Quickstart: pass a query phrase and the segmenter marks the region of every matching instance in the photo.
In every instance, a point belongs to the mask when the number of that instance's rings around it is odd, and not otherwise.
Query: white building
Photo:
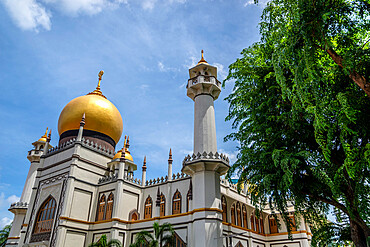
[[[196,66],[190,69],[187,87],[187,94],[194,102],[194,154],[184,158],[182,172],[173,174],[171,149],[168,161],[168,173],[160,178],[147,180],[145,158],[142,168],[142,179],[132,179],[137,166],[129,152],[129,138],[125,139],[125,146],[115,153],[115,147],[122,135],[123,123],[119,110],[100,92],[101,71],[97,89],[86,95],[74,99],[66,105],[59,117],[58,128],[60,139],[56,147],[50,146],[50,134],[45,133],[38,141],[32,143],[33,149],[29,151],[27,157],[31,162],[28,175],[20,201],[11,205],[9,210],[14,213],[14,221],[6,246],[60,246],[73,247],[86,246],[97,240],[104,234],[109,238],[119,239],[125,247],[134,241],[136,233],[144,229],[151,231],[154,221],[161,223],[170,222],[176,231],[177,246],[202,247],[206,246],[281,247],[289,246],[302,247],[309,246],[311,235],[308,225],[301,219],[294,227],[291,241],[288,237],[287,229],[284,225],[278,229],[275,219],[267,209],[260,218],[256,217],[245,188],[239,194],[235,185],[219,178],[229,170],[229,159],[224,155],[217,152],[214,103],[221,91],[221,84],[217,79],[217,68],[210,65],[202,58]]]

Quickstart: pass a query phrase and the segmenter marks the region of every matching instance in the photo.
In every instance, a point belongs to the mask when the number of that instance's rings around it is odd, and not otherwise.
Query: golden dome
[[[119,158],[123,157],[122,156],[122,152],[123,148],[117,152],[113,158],[113,160]],[[126,150],[125,155],[125,159],[127,159],[133,161],[133,158],[130,153]]]
[[[69,130],[77,130],[79,129],[81,118],[85,112],[85,124],[84,129],[90,130],[105,134],[113,139],[116,145],[120,139],[123,129],[123,123],[121,115],[117,108],[100,92],[100,83],[102,71],[99,73],[99,83],[97,88],[93,92],[86,95],[75,98],[66,105],[59,116],[58,125],[58,129],[59,135]]]
[[[47,140],[47,136],[48,128],[46,128],[46,132],[45,133],[38,141],[39,142],[46,142]]]

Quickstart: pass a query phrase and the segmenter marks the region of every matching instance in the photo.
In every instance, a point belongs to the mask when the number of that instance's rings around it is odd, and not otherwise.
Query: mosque
[[[54,148],[51,144],[50,132],[46,131],[43,136],[32,144],[33,148],[28,152],[27,157],[30,162],[29,170],[20,201],[12,204],[9,209],[14,215],[14,220],[6,246],[19,246],[86,247],[93,242],[97,242],[104,233],[108,239],[117,239],[126,247],[134,242],[136,234],[143,230],[152,231],[153,222],[171,223],[175,231],[175,247],[184,247],[304,247],[309,246],[312,235],[308,224],[294,216],[294,209],[290,208],[292,223],[292,238],[288,237],[287,227],[282,223],[279,228],[276,219],[279,215],[266,208],[258,217],[247,193],[248,186],[244,186],[239,193],[236,185],[222,178],[230,166],[228,157],[217,150],[214,102],[221,94],[221,84],[217,79],[217,68],[208,64],[203,56],[197,65],[189,69],[189,79],[186,87],[187,95],[194,103],[194,154],[186,156],[183,161],[181,172],[173,172],[171,149],[168,158],[168,172],[161,177],[148,180],[146,176],[146,159],[142,165],[142,179],[135,178],[134,173],[138,168],[129,151],[130,142],[129,137],[125,137],[123,149],[116,150],[116,145],[122,136],[123,122],[119,110],[105,97],[99,87],[103,72],[99,72],[99,83],[94,91],[74,99],[67,104],[60,114],[58,124],[59,140]]]

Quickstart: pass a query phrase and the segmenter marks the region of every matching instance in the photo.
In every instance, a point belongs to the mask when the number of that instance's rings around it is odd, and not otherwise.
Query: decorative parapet
[[[59,146],[57,146],[47,150],[47,152],[46,156],[48,156],[52,154],[66,149],[72,146],[76,141],[76,139],[74,138],[65,142]]]
[[[225,155],[221,153],[221,154],[217,152],[214,154],[211,152],[207,154],[208,153],[204,152],[201,154],[198,152],[197,154],[193,154],[192,156],[189,155],[184,158],[183,162],[183,166],[185,166],[188,164],[203,160],[212,161],[220,161],[229,165],[229,158]]]
[[[230,183],[227,179],[220,178],[220,184],[227,188],[227,187],[233,191],[237,192],[235,193],[239,193],[245,195],[246,195],[246,193],[245,189],[241,189],[239,192],[238,189],[237,184]]]
[[[168,176],[163,177],[163,176],[160,178],[147,180],[145,184],[145,186],[157,185],[159,184],[166,183],[168,180]],[[190,176],[186,174],[181,172],[182,173],[173,174],[172,177],[172,181],[178,180],[190,177]]]
[[[131,177],[133,176],[129,176],[125,175],[123,179],[126,181],[133,183],[137,185],[142,185],[141,182],[141,180],[136,178]]]
[[[117,180],[118,176],[118,174],[114,174],[111,176],[105,176],[101,178],[99,178],[98,184],[102,184],[112,182]]]
[[[81,144],[82,146],[95,151],[108,157],[113,158],[114,154],[115,154],[113,150],[108,149],[103,146],[99,145],[91,140],[83,138],[82,139]],[[54,147],[48,150],[46,156],[49,156],[57,152],[59,152],[68,148],[72,146],[76,143],[76,137],[65,142],[59,146]]]
[[[29,204],[26,202],[14,202],[16,203],[12,203],[9,209],[9,210],[18,209],[27,209]]]

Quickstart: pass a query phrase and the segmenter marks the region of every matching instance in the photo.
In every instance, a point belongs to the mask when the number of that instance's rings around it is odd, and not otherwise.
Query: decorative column
[[[172,152],[171,147],[169,152],[168,167],[168,181],[171,181],[172,179],[172,173],[173,175],[172,170],[172,161],[173,163],[172,156]]]
[[[220,176],[225,174],[229,168],[227,157],[217,152],[217,146],[215,120],[214,106],[214,102],[218,97],[221,91],[221,83],[217,79],[217,68],[208,64],[204,59],[202,50],[202,58],[195,67],[189,69],[190,78],[187,85],[187,96],[191,98],[194,102],[194,153],[192,156],[188,155],[183,162],[182,172],[192,176],[193,195],[193,200],[192,204],[193,210],[200,209],[193,214],[193,222],[189,239],[189,246],[199,247],[210,246],[215,246],[222,247],[222,216],[220,186]]]
[[[160,191],[159,187],[158,185],[157,195],[156,202],[155,213],[154,217],[160,217],[160,202],[161,204]]]
[[[146,156],[144,156],[144,159],[142,169],[142,186],[145,186],[146,184],[146,168],[147,170],[146,161]]]

